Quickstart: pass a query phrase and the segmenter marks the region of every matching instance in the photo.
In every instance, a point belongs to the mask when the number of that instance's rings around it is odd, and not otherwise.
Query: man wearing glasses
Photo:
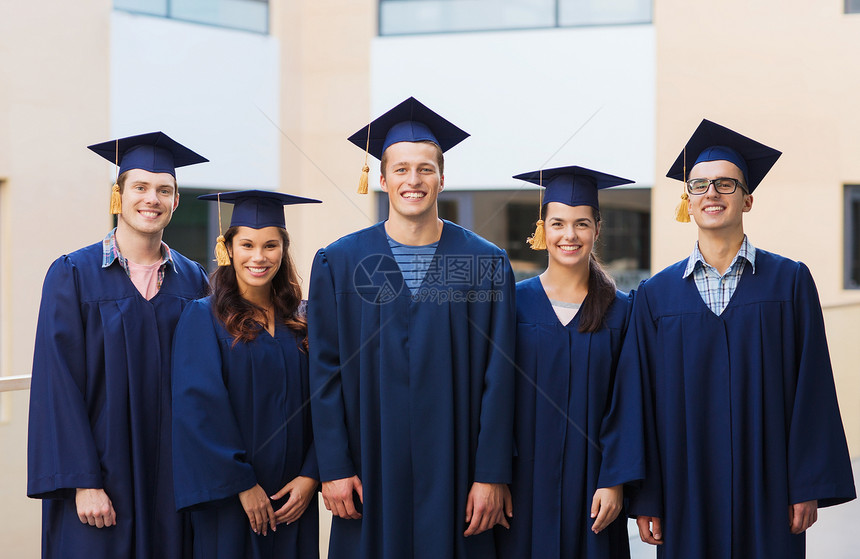
[[[698,241],[690,257],[670,266],[639,286],[620,366],[639,368],[643,382],[646,413],[646,480],[631,500],[629,513],[637,518],[641,540],[658,546],[658,558],[767,557],[794,558],[805,557],[805,532],[817,519],[817,508],[843,503],[855,497],[851,467],[837,401],[818,293],[806,265],[754,247],[743,232],[743,216],[754,206],[752,193],[782,153],[704,119],[666,176],[686,182],[677,220],[692,217],[698,227]]]

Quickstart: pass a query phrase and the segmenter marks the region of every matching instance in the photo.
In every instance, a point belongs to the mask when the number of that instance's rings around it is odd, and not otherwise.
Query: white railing
[[[21,375],[19,376],[10,376],[0,377],[0,392],[14,391],[19,390],[28,390],[30,387],[31,375]]]

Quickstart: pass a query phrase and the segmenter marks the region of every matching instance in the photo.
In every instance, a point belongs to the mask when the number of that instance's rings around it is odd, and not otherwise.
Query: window
[[[650,276],[650,213],[645,211],[603,207],[601,211],[602,225],[596,248],[596,253],[621,290],[626,291],[636,288],[639,282]]]
[[[845,13],[860,13],[860,0],[845,0]]]
[[[114,0],[114,9],[169,18],[263,33],[268,33],[268,0]]]
[[[491,30],[504,30],[616,24],[647,23],[651,22],[651,0],[616,0],[609,2],[602,0],[380,0],[379,19],[379,35],[390,35]]]
[[[634,189],[608,189],[600,193],[601,232],[594,249],[607,271],[614,279],[619,289],[627,291],[636,287],[640,281],[650,276],[650,189],[638,188]],[[530,193],[533,199],[524,205],[518,201],[507,206],[507,250],[518,280],[541,273],[547,264],[546,251],[533,251],[524,241],[534,233],[535,223],[538,218],[538,209],[534,200],[534,193]]]
[[[213,192],[208,190],[194,190],[186,189],[181,195],[180,204],[173,216],[170,223],[164,231],[163,239],[172,250],[176,250],[184,256],[203,265],[210,273],[217,267],[214,261],[214,250],[216,239],[223,232],[218,232],[218,204],[197,199],[198,195]],[[221,219],[224,232],[228,228],[232,214],[232,204],[221,203]]]
[[[447,189],[440,193],[438,204],[440,216],[473,231],[506,251],[510,260],[517,281],[539,274],[547,267],[547,251],[533,251],[525,240],[533,234],[538,214],[538,193],[534,190],[482,190],[476,191]],[[650,188],[616,189],[612,192],[601,191],[601,233],[595,250],[620,289],[627,291],[636,287],[640,281],[650,276]],[[388,218],[388,196],[383,192],[377,192],[377,208],[380,221]]]
[[[860,289],[860,185],[847,185],[845,189],[844,250],[844,289]]]

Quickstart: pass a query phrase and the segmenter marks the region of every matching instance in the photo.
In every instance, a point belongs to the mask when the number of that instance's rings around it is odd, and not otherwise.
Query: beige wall
[[[291,233],[293,254],[306,295],[312,260],[317,250],[344,235],[377,221],[373,195],[361,196],[355,193],[365,155],[345,139],[375,116],[370,114],[370,42],[376,31],[376,2],[371,0],[305,0],[298,2],[274,0],[272,4],[271,31],[281,42],[282,71],[281,78],[282,103],[281,188],[288,192],[323,200],[323,205],[287,207],[287,227]],[[326,556],[330,518],[320,499],[320,544],[322,556]],[[371,173],[370,181],[379,180]]]
[[[376,212],[372,197],[355,194],[365,155],[345,139],[370,120],[370,42],[376,31],[376,2],[369,0],[306,0],[299,2],[277,0],[272,3],[272,33],[281,39],[282,75],[281,81],[282,101],[281,186],[285,191],[323,200],[320,206],[299,206],[287,209],[288,228],[292,233],[293,254],[307,293],[311,262],[317,249],[348,233],[376,222]],[[371,174],[370,181],[379,180]]]
[[[51,261],[61,254],[101,239],[109,225],[107,206],[110,180],[101,161],[86,150],[85,145],[108,138],[108,22],[111,0],[98,0],[84,3],[50,0],[43,2],[4,2],[0,8],[0,135],[0,179],[4,180],[0,221],[0,375],[30,374],[33,340],[42,280]],[[4,557],[38,557],[40,545],[40,503],[26,498],[26,432],[29,391],[6,394],[1,402],[10,419],[0,425],[0,540]]]
[[[745,229],[754,245],[806,263],[813,273],[826,311],[829,341],[843,416],[853,456],[860,454],[860,371],[856,338],[860,328],[860,304],[833,307],[860,302],[860,291],[843,290],[843,184],[860,184],[860,112],[857,108],[857,93],[860,89],[860,70],[855,59],[860,47],[860,17],[843,15],[843,0],[812,2],[797,0],[726,0],[719,3],[681,0],[656,0],[654,15],[657,39],[657,175],[653,192],[653,264],[655,271],[688,255],[695,238],[695,225],[674,223],[672,213],[681,193],[681,183],[664,178],[665,172],[702,118],[713,120],[783,151],[783,156],[756,192],[753,210],[745,218]]]

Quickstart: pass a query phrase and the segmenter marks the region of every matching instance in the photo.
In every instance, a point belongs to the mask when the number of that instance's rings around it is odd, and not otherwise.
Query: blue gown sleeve
[[[510,483],[512,479],[514,387],[514,353],[516,333],[516,317],[515,282],[511,265],[506,257],[500,255],[498,265],[505,268],[493,285],[493,290],[500,295],[493,303],[490,333],[476,332],[481,336],[487,335],[490,342],[490,352],[484,377],[484,390],[482,395],[474,481],[486,483]]]
[[[818,507],[840,504],[856,497],[849,455],[838,405],[831,363],[826,339],[824,321],[817,290],[808,268],[801,263],[798,267],[794,283],[794,292],[796,355],[794,360],[798,365],[796,384],[789,431],[788,450],[789,500],[793,504],[814,500],[819,500]]]
[[[604,488],[642,480],[645,474],[641,376],[634,367],[622,367],[618,366],[614,372],[613,387],[609,406],[602,422],[600,440],[602,451],[602,457],[597,487]],[[623,335],[626,335],[630,320],[635,291],[631,291],[628,297]]]
[[[222,361],[212,313],[209,306],[196,301],[188,305],[180,318],[174,338],[173,367],[173,450],[176,509],[180,510],[233,496],[252,487],[257,483],[253,468],[248,462],[246,450],[230,402],[228,392],[222,377]]]
[[[351,477],[357,473],[350,455],[342,389],[340,355],[339,351],[336,294],[331,270],[325,252],[322,248],[316,255],[312,267],[309,290],[308,315],[309,336],[311,409],[316,453],[318,458],[320,482]]]
[[[311,478],[315,480],[319,480],[319,471],[312,426],[308,424],[306,432],[311,441],[305,456],[299,475]],[[307,379],[309,363],[307,357],[302,360],[302,373]],[[306,302],[303,302],[302,314],[306,315]]]
[[[28,449],[28,496],[35,498],[74,498],[76,488],[103,488],[100,461],[90,423],[86,401],[87,381],[84,326],[80,308],[79,289],[73,263],[68,257],[62,257],[53,263],[45,277],[36,334],[30,398]]]
[[[654,366],[654,352],[658,350],[656,343],[657,338],[656,327],[652,318],[646,288],[642,281],[634,298],[630,321],[623,345],[618,367],[619,374],[625,379],[634,378],[638,379],[644,435],[644,477],[638,486],[629,491],[628,515],[632,517],[643,516],[663,517],[663,484],[656,426],[655,406],[651,372]]]

